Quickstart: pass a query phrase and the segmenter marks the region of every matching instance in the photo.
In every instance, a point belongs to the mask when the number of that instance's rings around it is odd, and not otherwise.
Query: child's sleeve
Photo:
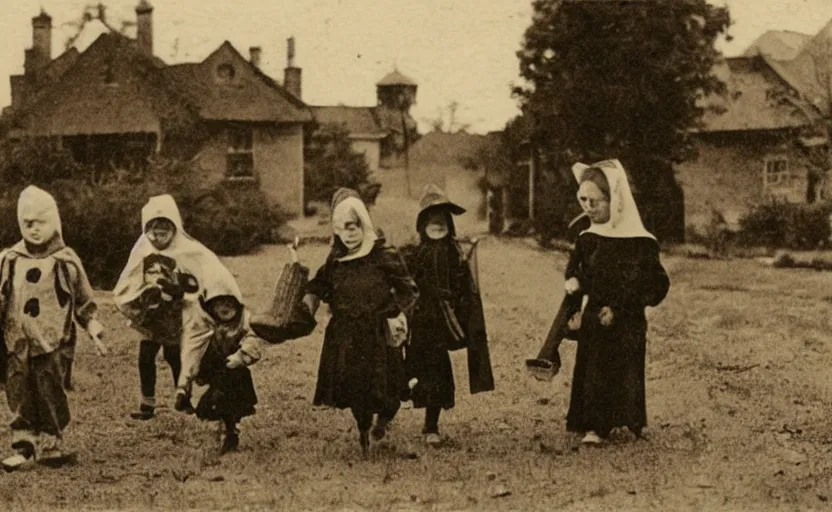
[[[670,285],[670,281],[666,271],[662,265],[660,259],[660,252],[658,244],[652,244],[645,250],[644,259],[644,264],[645,274],[640,283],[643,288],[643,302],[645,306],[655,307],[664,300],[668,293]]]
[[[73,299],[75,306],[75,319],[82,328],[87,329],[91,321],[96,319],[98,306],[94,299],[94,292],[80,258],[72,251],[69,268],[70,278],[73,282],[72,291],[74,295]]]
[[[331,274],[332,263],[328,260],[318,269],[313,279],[308,282],[306,288],[306,294],[314,295],[317,299],[329,303],[332,291]]]
[[[414,280],[409,272],[403,259],[397,250],[392,247],[385,247],[383,255],[383,264],[390,283],[393,297],[393,303],[390,311],[386,311],[386,317],[393,318],[403,312],[406,313],[414,306],[419,297],[419,290]]]
[[[583,253],[583,246],[582,239],[580,236],[576,241],[574,246],[570,254],[565,271],[565,279],[576,278],[583,286],[582,275],[581,262],[583,258],[582,251]]]

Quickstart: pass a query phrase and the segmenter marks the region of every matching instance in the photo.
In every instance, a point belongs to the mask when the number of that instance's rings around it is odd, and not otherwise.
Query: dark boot
[[[220,449],[220,453],[223,454],[230,452],[237,452],[239,445],[239,431],[235,429],[226,432],[222,445]]]
[[[376,423],[371,432],[372,439],[375,441],[380,441],[386,436],[389,423],[390,420],[384,416],[378,415]]]
[[[144,421],[152,419],[155,415],[155,407],[150,405],[145,404],[141,404],[138,412],[129,413],[132,419],[140,420]]]
[[[187,414],[194,414],[195,410],[190,400],[190,397],[186,393],[182,392],[177,392],[174,405],[175,410]]]

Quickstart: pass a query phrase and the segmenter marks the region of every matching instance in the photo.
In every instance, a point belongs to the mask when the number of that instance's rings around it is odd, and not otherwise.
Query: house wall
[[[380,161],[380,140],[353,139],[351,142],[351,147],[355,152],[364,154],[369,168],[374,172],[379,169]]]
[[[805,202],[807,183],[807,162],[791,138],[781,136],[748,134],[726,135],[711,134],[697,137],[696,146],[699,154],[696,159],[677,166],[676,177],[684,191],[686,229],[702,230],[710,223],[714,209],[722,214],[729,223],[735,223],[752,207],[774,197],[791,202]],[[791,177],[788,183],[773,190],[773,195],[766,192],[764,185],[765,162],[772,157],[787,157]]]
[[[254,171],[260,187],[266,195],[288,213],[299,216],[303,215],[303,144],[302,125],[259,126],[254,129],[253,146]],[[206,173],[205,177],[206,183],[218,183],[225,179],[228,146],[226,133],[219,128],[209,139],[199,154],[199,160]]]
[[[289,125],[256,129],[254,136],[254,153],[255,171],[259,179],[262,190],[288,212],[298,216],[302,216],[304,207],[304,185],[303,130],[301,124]]]

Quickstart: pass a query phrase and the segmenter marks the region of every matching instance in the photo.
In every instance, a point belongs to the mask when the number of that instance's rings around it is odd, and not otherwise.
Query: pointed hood
[[[618,159],[600,161],[591,165],[580,163],[573,164],[572,171],[579,184],[584,172],[591,167],[599,169],[603,172],[609,184],[610,190],[610,218],[605,224],[592,224],[584,233],[592,233],[611,238],[636,238],[641,237],[650,238],[655,240],[655,236],[650,233],[644,228],[625,170]]]
[[[357,192],[351,189],[341,188],[333,194],[332,211],[333,247],[340,252],[345,253],[345,247],[341,241],[340,234],[344,229],[346,224],[355,219],[359,220],[363,230],[363,243],[357,252],[336,257],[337,261],[347,261],[357,259],[368,255],[372,250],[379,237],[375,230],[372,220],[364,203]]]
[[[27,244],[32,245],[49,244],[45,252],[51,254],[65,246],[63,241],[61,220],[57,204],[53,196],[44,190],[30,185],[23,190],[19,197],[17,209],[18,225],[25,242],[18,244],[15,250],[24,254],[28,254]],[[40,241],[26,239],[25,220],[38,220],[42,222],[42,229]]]
[[[142,231],[146,230],[149,222],[154,219],[159,218],[169,219],[175,226],[178,234],[184,233],[182,217],[174,198],[168,194],[151,197],[142,209]]]
[[[189,274],[196,278],[200,293],[206,290],[208,285],[213,286],[215,281],[224,282],[223,273],[225,268],[213,252],[187,234],[184,229],[181,214],[173,197],[169,195],[153,196],[142,209],[142,231],[132,250],[126,265],[113,292],[116,305],[125,313],[124,307],[141,295],[149,284],[144,282],[144,259],[151,255],[163,255],[175,261],[178,271]],[[148,222],[155,218],[165,218],[170,220],[177,228],[170,245],[162,250],[156,250],[144,232]]]

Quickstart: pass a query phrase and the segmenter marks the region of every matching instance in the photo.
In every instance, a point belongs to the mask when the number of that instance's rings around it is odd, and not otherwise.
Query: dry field
[[[524,373],[522,360],[535,354],[561,296],[564,254],[540,251],[529,241],[485,238],[480,245],[480,265],[497,391],[469,396],[463,354],[455,354],[458,389],[458,407],[442,415],[441,428],[448,441],[439,450],[421,445],[422,412],[403,408],[393,426],[390,443],[373,447],[370,459],[362,460],[350,413],[311,406],[325,314],[319,312],[319,327],[310,337],[269,348],[263,361],[252,367],[260,400],[257,414],[242,421],[241,452],[217,457],[217,426],[174,412],[168,367],[159,359],[159,395],[163,405],[154,421],[140,422],[127,418],[138,400],[137,339],[102,291],[100,299],[113,353],[107,358],[96,358],[89,343],[81,342],[76,367],[76,389],[70,396],[74,417],[67,432],[67,443],[78,451],[80,463],[75,467],[0,474],[0,501],[7,509],[152,509],[409,510],[798,510],[827,508],[832,497],[832,380],[829,323],[832,295],[832,274],[770,269],[751,261],[700,261],[667,256],[664,261],[672,280],[670,296],[650,312],[647,382],[650,441],[635,441],[623,434],[601,448],[585,448],[563,429],[575,346],[562,346],[564,367],[552,383],[537,382]],[[276,276],[288,256],[283,247],[267,247],[255,255],[226,259],[254,310],[267,308]],[[323,261],[326,246],[302,246],[301,259],[314,268]],[[373,215],[380,218],[414,208],[383,200]],[[0,446],[8,447],[8,431],[0,432]]]

